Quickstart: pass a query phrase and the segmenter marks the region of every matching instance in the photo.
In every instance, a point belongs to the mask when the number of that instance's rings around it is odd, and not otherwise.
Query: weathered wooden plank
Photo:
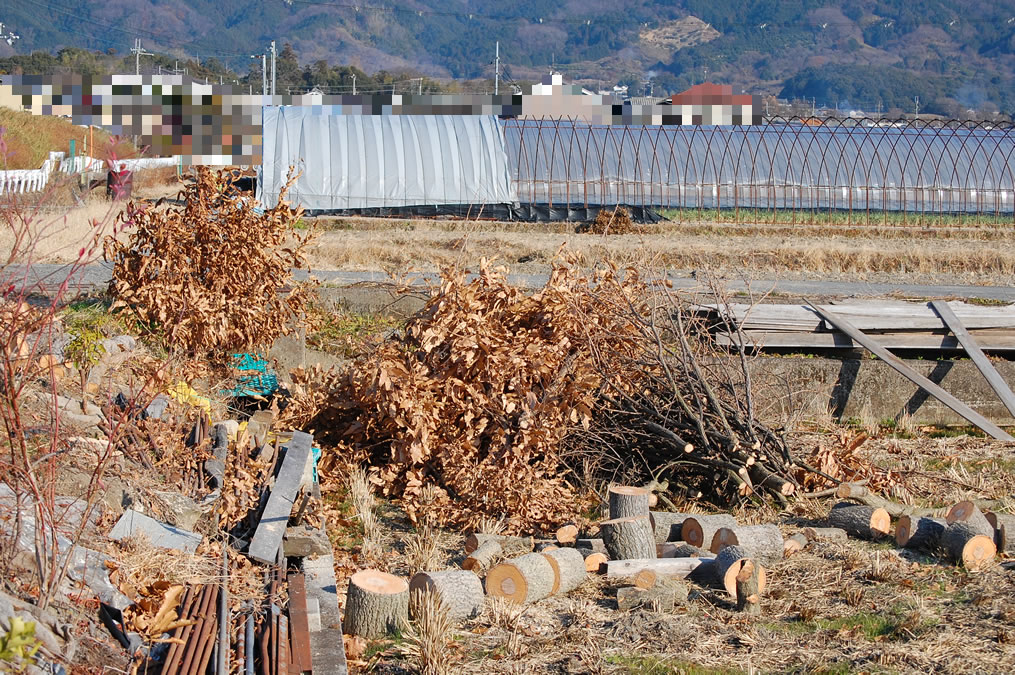
[[[751,348],[858,349],[862,347],[842,332],[793,332],[744,330],[743,334],[745,347]],[[879,344],[888,349],[935,350],[962,350],[962,345],[953,334],[915,333],[882,333],[872,336]],[[1015,352],[1015,332],[1005,331],[980,332],[973,337],[983,350],[998,353]],[[714,338],[717,344],[723,346],[740,346],[740,336],[719,331]]]
[[[830,311],[811,305],[821,316],[839,330],[883,360],[890,366],[946,405],[959,415],[981,429],[995,439],[1010,441],[1015,439],[999,427],[988,420],[942,388],[914,370],[871,338],[853,326],[850,322]]]
[[[291,643],[292,658],[289,671],[291,675],[300,675],[312,672],[312,658],[310,646],[310,635],[309,620],[307,612],[307,598],[305,578],[301,572],[288,575],[289,604],[288,608]]]
[[[302,432],[295,432],[292,439],[288,444],[287,452],[248,550],[249,557],[257,561],[268,564],[274,564],[282,541],[307,464],[310,459],[313,436]]]
[[[993,365],[987,358],[977,343],[948,304],[941,301],[931,301],[931,306],[959,341],[966,352],[1004,404],[1010,413],[1015,417],[1015,395]]]
[[[921,303],[892,304],[880,302],[874,303],[823,305],[823,309],[845,317],[859,329],[865,331],[881,331],[932,330],[941,328],[940,318],[930,307]],[[824,331],[830,329],[810,307],[799,305],[761,304],[754,305],[734,304],[729,306],[730,317],[744,330],[797,331],[805,332]],[[1003,329],[1015,329],[1015,307],[981,307],[952,301],[949,305],[969,330]],[[701,305],[703,310],[726,313],[726,308],[713,305]]]

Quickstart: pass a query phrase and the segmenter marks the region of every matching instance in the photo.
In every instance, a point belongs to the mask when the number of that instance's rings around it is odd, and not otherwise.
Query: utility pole
[[[277,54],[276,47],[276,43],[273,39],[270,44],[271,62],[271,94],[274,98],[276,90],[276,58]]]
[[[499,46],[499,41],[497,41],[495,55],[496,53],[495,61],[496,65],[495,72],[495,95],[499,95],[499,83],[500,69]]]
[[[917,97],[914,97],[915,105],[915,118],[919,119],[918,118],[919,114],[919,96],[915,96]]]
[[[135,63],[136,67],[135,72],[136,75],[140,75],[139,64],[140,55],[155,55],[141,47],[141,38],[136,38],[134,47],[130,51],[135,54]],[[2,27],[1,23],[0,27]]]
[[[421,76],[419,79],[418,77],[419,83],[418,94],[421,95],[422,93],[422,89],[423,79]]]
[[[356,73],[352,73],[352,93],[354,97],[356,94]]]

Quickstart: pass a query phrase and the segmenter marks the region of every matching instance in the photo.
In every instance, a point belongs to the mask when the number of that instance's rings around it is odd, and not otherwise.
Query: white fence
[[[105,172],[107,168],[106,160],[83,156],[68,158],[64,152],[51,152],[40,169],[30,170],[0,170],[0,194],[15,193],[37,192],[45,189],[53,173],[71,174],[86,171]],[[181,162],[179,157],[167,157],[163,158],[116,159],[115,165],[119,168],[122,164],[126,170],[133,171],[147,169],[178,166]]]

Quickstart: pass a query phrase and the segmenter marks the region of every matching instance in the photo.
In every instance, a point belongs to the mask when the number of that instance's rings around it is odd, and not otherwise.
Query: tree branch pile
[[[713,364],[705,367],[675,298],[665,293],[662,305],[650,305],[650,289],[633,270],[603,269],[587,273],[571,260],[558,261],[546,285],[530,295],[506,281],[506,269],[485,265],[473,280],[458,272],[447,272],[424,308],[407,322],[404,330],[342,371],[294,373],[294,398],[285,412],[286,421],[315,431],[315,438],[338,446],[323,459],[323,470],[351,457],[369,462],[372,482],[386,495],[401,497],[411,518],[425,512],[443,523],[473,528],[484,518],[505,516],[507,531],[546,530],[575,519],[588,503],[576,485],[573,469],[583,453],[592,453],[603,470],[630,466],[653,476],[668,475],[687,486],[702,485],[712,498],[725,501],[759,493],[787,495],[787,453],[780,439],[752,419],[750,400],[741,382]],[[422,499],[423,486],[436,485],[438,498]]]

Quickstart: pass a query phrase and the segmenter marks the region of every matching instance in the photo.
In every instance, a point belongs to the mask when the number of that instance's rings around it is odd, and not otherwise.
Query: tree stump
[[[405,580],[382,571],[367,569],[353,574],[349,581],[343,628],[346,633],[372,639],[395,633],[401,629],[404,621],[408,620],[409,587]]]
[[[846,531],[840,528],[830,527],[819,528],[807,527],[802,531],[805,537],[810,541],[825,541],[848,542],[848,535]]]
[[[484,543],[490,541],[494,541],[500,545],[505,555],[516,555],[531,552],[533,551],[535,544],[533,537],[520,537],[505,535],[501,535],[474,533],[467,537],[465,543],[465,553],[470,554],[476,550]]]
[[[548,596],[553,588],[555,577],[553,568],[545,555],[540,553],[529,553],[493,567],[488,573],[486,579],[486,591],[489,596],[503,598],[515,604],[528,604],[542,599]]]
[[[737,577],[749,557],[746,550],[738,546],[729,546],[720,551],[715,558],[714,575],[718,583],[733,597],[737,597]],[[758,594],[762,593],[767,584],[767,575],[764,567],[758,564]]]
[[[608,492],[609,498],[609,516],[611,520],[649,515],[649,499],[651,491],[642,487],[628,486],[615,486],[610,487]]]
[[[657,544],[657,558],[677,558],[700,557],[713,557],[710,552],[691,545],[686,543],[674,542],[665,542],[667,543]]]
[[[680,541],[682,538],[681,529],[684,521],[690,514],[670,512],[650,511],[649,516],[652,523],[656,543],[658,544],[675,541]]]
[[[466,570],[447,570],[432,572],[420,572],[413,576],[409,586],[410,592],[427,591],[435,593],[453,621],[459,622],[476,617],[482,609],[484,600],[482,582],[476,574]]]
[[[578,532],[578,527],[572,524],[568,524],[563,526],[556,531],[555,538],[558,543],[562,545],[572,545],[576,543]]]
[[[969,569],[977,569],[992,561],[997,551],[992,537],[981,533],[974,525],[966,522],[954,522],[946,527],[941,538],[942,547],[947,551],[950,558],[953,562],[958,563]]]
[[[968,524],[974,528],[978,533],[991,536],[993,538],[995,529],[994,525],[990,522],[975,504],[970,501],[961,501],[952,506],[948,512],[945,519],[948,525],[958,522],[963,522]]]
[[[808,546],[810,542],[804,533],[798,532],[785,540],[783,547],[783,556],[787,557],[802,550]]]
[[[681,527],[681,539],[694,546],[701,548],[709,547],[716,531],[724,527],[732,528],[737,526],[735,519],[730,514],[703,515],[697,514],[685,519]]]
[[[748,557],[769,564],[782,558],[784,554],[784,539],[777,525],[768,525],[752,525],[748,526],[740,525],[731,528],[723,527],[716,531],[711,542],[710,550],[715,554],[727,546],[735,545],[744,548],[748,553]]]
[[[463,561],[462,565],[463,569],[471,571],[478,575],[489,568],[493,562],[504,554],[500,544],[496,541],[488,540],[475,550]]]
[[[1015,553],[1015,516],[1008,514],[1003,514],[995,512],[985,512],[984,514],[987,519],[995,528],[995,541],[999,552],[1010,554]]]
[[[891,519],[887,511],[881,508],[874,508],[864,505],[853,504],[848,502],[840,502],[833,507],[828,516],[828,522],[835,527],[845,530],[849,534],[859,538],[871,540],[889,535],[891,526]]]
[[[740,570],[735,579],[736,588],[737,610],[750,615],[761,615],[760,598],[760,578],[761,566],[751,559],[744,560]]]
[[[898,546],[913,549],[932,550],[938,546],[942,535],[947,525],[944,519],[928,517],[916,517],[904,515],[899,518],[896,526],[895,539]]]
[[[650,559],[656,557],[655,539],[651,529],[650,519],[646,516],[621,518],[605,521],[600,524],[600,529],[605,546],[611,559],[615,560],[634,559]]]
[[[688,587],[683,581],[675,579],[661,579],[651,587],[646,589],[639,588],[634,586],[617,588],[617,599],[618,609],[625,611],[642,607],[656,612],[671,612],[676,604],[686,604],[688,596]]]
[[[588,573],[599,573],[604,570],[604,566],[608,561],[608,557],[605,553],[594,552],[587,555],[584,560],[585,568]]]
[[[585,580],[587,573],[584,557],[575,549],[566,547],[542,553],[553,569],[554,575],[554,583],[549,595],[565,594],[573,590]]]

